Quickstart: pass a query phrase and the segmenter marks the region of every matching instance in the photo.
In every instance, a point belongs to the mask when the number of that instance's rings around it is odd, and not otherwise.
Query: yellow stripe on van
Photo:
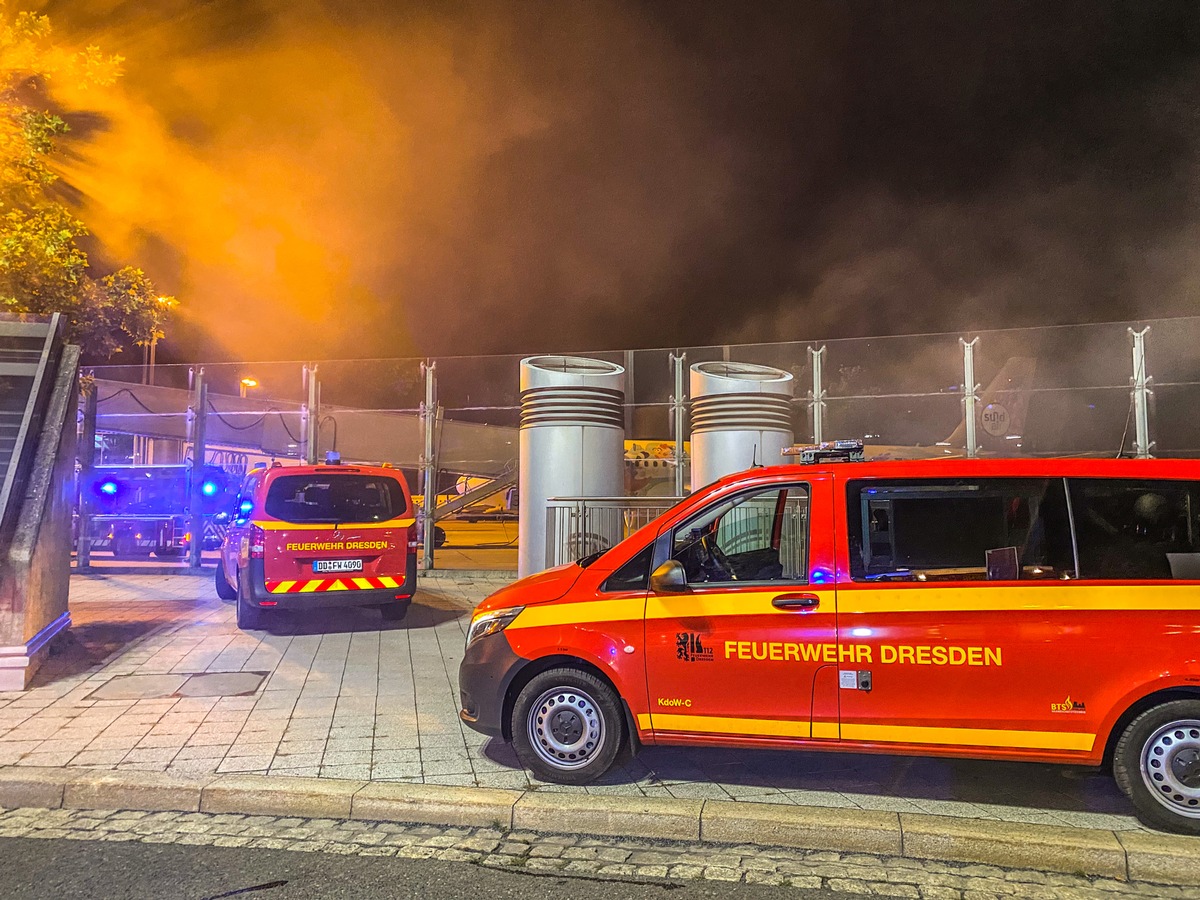
[[[941,744],[953,746],[974,746],[1031,749],[1089,751],[1094,747],[1096,735],[1087,733],[931,727],[843,723],[841,727],[842,740],[916,744]]]
[[[286,593],[290,588],[296,584],[296,581],[282,581],[271,588],[270,593]]]
[[[271,520],[255,520],[250,523],[266,531],[282,531],[335,530],[344,531],[372,530],[410,527],[415,524],[415,518],[406,518],[374,523],[351,523],[347,522],[331,523],[293,523]]]
[[[1005,612],[1017,615],[1025,611],[1200,610],[1200,585],[1183,583],[1107,585],[1091,585],[1081,582],[1032,582],[1027,586],[993,586],[980,582],[960,587],[921,586],[840,590],[837,594],[837,611],[842,614],[925,612]]]
[[[644,615],[645,601],[641,598],[632,598],[529,606],[508,626],[508,630],[559,625],[582,624],[621,621],[640,621]]]
[[[383,586],[387,588],[396,588],[400,586],[397,581],[389,576],[380,576],[378,579]]]
[[[322,579],[308,581],[303,584],[299,592],[302,593],[307,593],[316,591],[317,587],[323,583]]]
[[[796,617],[798,612],[774,608],[770,602],[779,596],[799,593],[812,594],[820,598],[821,604],[811,612],[835,613],[837,598],[834,589],[825,586],[815,589],[804,586],[781,585],[776,588],[752,591],[718,591],[649,596],[646,601],[645,612],[647,620],[693,618],[730,617],[750,615],[786,615]]]
[[[810,738],[810,724],[806,721],[768,720],[762,719],[653,713],[651,717],[655,730],[659,730],[713,734],[767,736],[791,738]]]
[[[904,726],[844,723],[840,727],[840,740],[879,743],[912,744],[1076,751],[1087,752],[1093,748],[1096,736],[1088,733]],[[838,723],[822,722],[810,727],[809,722],[765,719],[653,713],[651,716],[639,715],[639,725],[645,729],[652,722],[654,730],[708,734],[758,736],[762,737],[838,739]]]

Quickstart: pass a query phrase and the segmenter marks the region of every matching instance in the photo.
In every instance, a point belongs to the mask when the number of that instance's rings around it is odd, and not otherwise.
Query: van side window
[[[849,482],[847,490],[851,578],[857,581],[888,580],[936,581],[1045,579],[1075,577],[1075,564],[1062,479],[995,479],[937,479]]]
[[[243,524],[249,519],[254,507],[254,493],[258,478],[254,475],[248,475],[244,479],[234,503],[234,507],[232,511],[232,519],[239,524]]]
[[[609,576],[600,587],[602,592],[614,592],[644,590],[648,588],[650,568],[653,556],[654,541]]]
[[[1101,579],[1177,579],[1200,580],[1200,482],[1157,481],[1138,479],[1095,479],[1082,478],[1068,480],[1078,543],[1081,577]]]
[[[683,565],[689,583],[782,582],[793,584],[807,584],[809,490],[807,485],[787,485],[746,493],[708,507],[676,530],[672,538],[672,557]]]

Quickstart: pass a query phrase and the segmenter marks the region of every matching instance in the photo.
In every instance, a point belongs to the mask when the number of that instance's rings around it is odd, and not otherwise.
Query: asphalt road
[[[847,896],[831,892],[706,881],[646,882],[562,877],[557,874],[524,874],[466,863],[259,849],[243,849],[161,844],[10,838],[0,840],[0,896],[10,900],[101,898],[105,900],[224,900],[230,898],[253,900],[351,900],[386,897],[401,900],[457,900],[473,896],[499,900],[533,898],[544,900],[637,900],[723,898],[738,900],[831,900]]]

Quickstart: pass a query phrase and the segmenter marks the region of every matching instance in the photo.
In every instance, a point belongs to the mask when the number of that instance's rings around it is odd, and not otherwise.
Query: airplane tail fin
[[[1034,358],[1010,357],[997,375],[982,392],[976,404],[976,434],[979,447],[984,450],[997,453],[1014,453],[1016,440],[1010,436],[1023,436],[1036,366]],[[966,424],[961,422],[944,442],[954,447],[966,447]]]

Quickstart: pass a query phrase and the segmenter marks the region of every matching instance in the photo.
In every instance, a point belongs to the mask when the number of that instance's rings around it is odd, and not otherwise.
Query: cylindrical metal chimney
[[[725,475],[750,468],[753,464],[774,465],[782,462],[781,451],[793,444],[791,401],[793,390],[793,374],[771,367],[745,363],[714,361],[694,364],[690,368],[692,425],[691,444],[691,490],[695,491]]]
[[[547,533],[547,502],[550,498],[622,496],[624,489],[624,367],[601,360],[567,356],[541,356],[522,359],[520,376],[521,398],[518,576],[522,577],[546,569]]]

